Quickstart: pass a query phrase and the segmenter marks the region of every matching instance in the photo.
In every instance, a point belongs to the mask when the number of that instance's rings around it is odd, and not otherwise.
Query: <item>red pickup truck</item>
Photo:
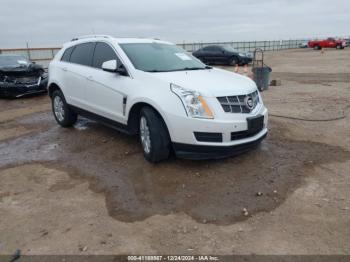
[[[341,39],[337,40],[334,38],[328,38],[325,40],[313,40],[308,42],[308,46],[311,48],[314,48],[315,50],[319,50],[322,48],[331,48],[344,49],[344,48],[346,45],[346,41],[345,41]]]

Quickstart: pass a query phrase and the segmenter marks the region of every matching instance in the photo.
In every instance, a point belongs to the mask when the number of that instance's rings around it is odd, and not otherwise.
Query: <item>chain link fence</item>
[[[298,48],[300,43],[304,43],[309,40],[304,39],[299,40],[291,40],[269,41],[261,41],[239,42],[211,42],[183,43],[177,45],[189,52],[193,52],[205,46],[210,45],[227,45],[232,47],[238,51],[253,52],[256,48],[260,48],[265,51],[276,51],[280,50]],[[47,68],[49,63],[56,54],[61,48],[55,47],[50,48],[31,48],[9,49],[0,49],[0,54],[12,54],[21,55],[28,58],[30,60],[42,65]]]

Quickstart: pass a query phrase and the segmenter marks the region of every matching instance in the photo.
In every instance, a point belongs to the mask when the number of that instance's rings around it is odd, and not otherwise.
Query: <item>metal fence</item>
[[[232,47],[238,51],[253,51],[257,48],[260,48],[265,51],[276,51],[280,50],[298,48],[299,44],[308,41],[304,39],[298,40],[291,40],[269,41],[262,41],[240,42],[213,42],[187,43],[177,44],[188,52],[193,52],[202,47],[209,45],[227,45]],[[49,63],[55,55],[60,49],[59,47],[53,47],[51,48],[31,48],[9,49],[0,49],[0,54],[12,54],[21,55],[28,58],[30,60],[42,65],[47,68]]]
[[[291,49],[298,48],[300,44],[309,41],[306,39],[300,39],[296,40],[290,40],[268,41],[261,41],[239,42],[217,42],[183,43],[178,45],[189,52],[193,52],[205,46],[212,45],[224,45],[232,47],[238,51],[242,51],[251,52],[255,50],[256,48],[260,48],[264,51],[275,51],[287,49]]]

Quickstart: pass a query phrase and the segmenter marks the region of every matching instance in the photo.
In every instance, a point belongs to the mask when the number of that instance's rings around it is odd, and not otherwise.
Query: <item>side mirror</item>
[[[128,73],[124,65],[122,64],[120,64],[117,69],[116,72],[121,75],[126,76],[128,76]]]
[[[116,72],[117,70],[117,61],[115,60],[111,60],[107,61],[102,64],[102,68],[104,71],[111,72]]]
[[[128,75],[127,71],[124,66],[123,64],[118,65],[118,64],[117,60],[110,60],[108,61],[107,61],[102,64],[102,68],[104,71],[117,73],[121,75],[127,76]]]

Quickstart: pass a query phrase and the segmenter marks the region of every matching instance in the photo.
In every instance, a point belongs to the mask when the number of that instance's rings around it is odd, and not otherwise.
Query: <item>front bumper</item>
[[[169,114],[167,118],[167,124],[176,155],[183,158],[198,159],[203,159],[222,158],[234,155],[251,148],[260,143],[266,137],[268,130],[268,111],[263,105],[259,105],[251,114],[243,114],[225,113],[221,110],[222,114],[218,115],[216,119],[197,119]],[[262,127],[255,132],[251,133],[248,130],[248,124],[247,119],[258,116],[264,116]],[[196,136],[199,132],[203,137]],[[220,136],[209,136],[217,134]]]
[[[27,85],[29,84],[8,83],[0,83],[0,97],[17,98],[22,96],[31,95],[29,94],[43,93],[47,91],[47,89],[48,79],[46,78],[41,80],[39,84],[33,84]]]
[[[240,57],[240,63],[244,64],[248,64],[252,63],[252,61],[253,59],[249,57]]]
[[[208,146],[185,144],[177,143],[173,143],[173,146],[176,156],[180,158],[195,160],[221,159],[237,155],[253,149],[259,145],[263,139],[267,136],[267,132],[266,132],[257,139],[252,141],[232,146]]]

